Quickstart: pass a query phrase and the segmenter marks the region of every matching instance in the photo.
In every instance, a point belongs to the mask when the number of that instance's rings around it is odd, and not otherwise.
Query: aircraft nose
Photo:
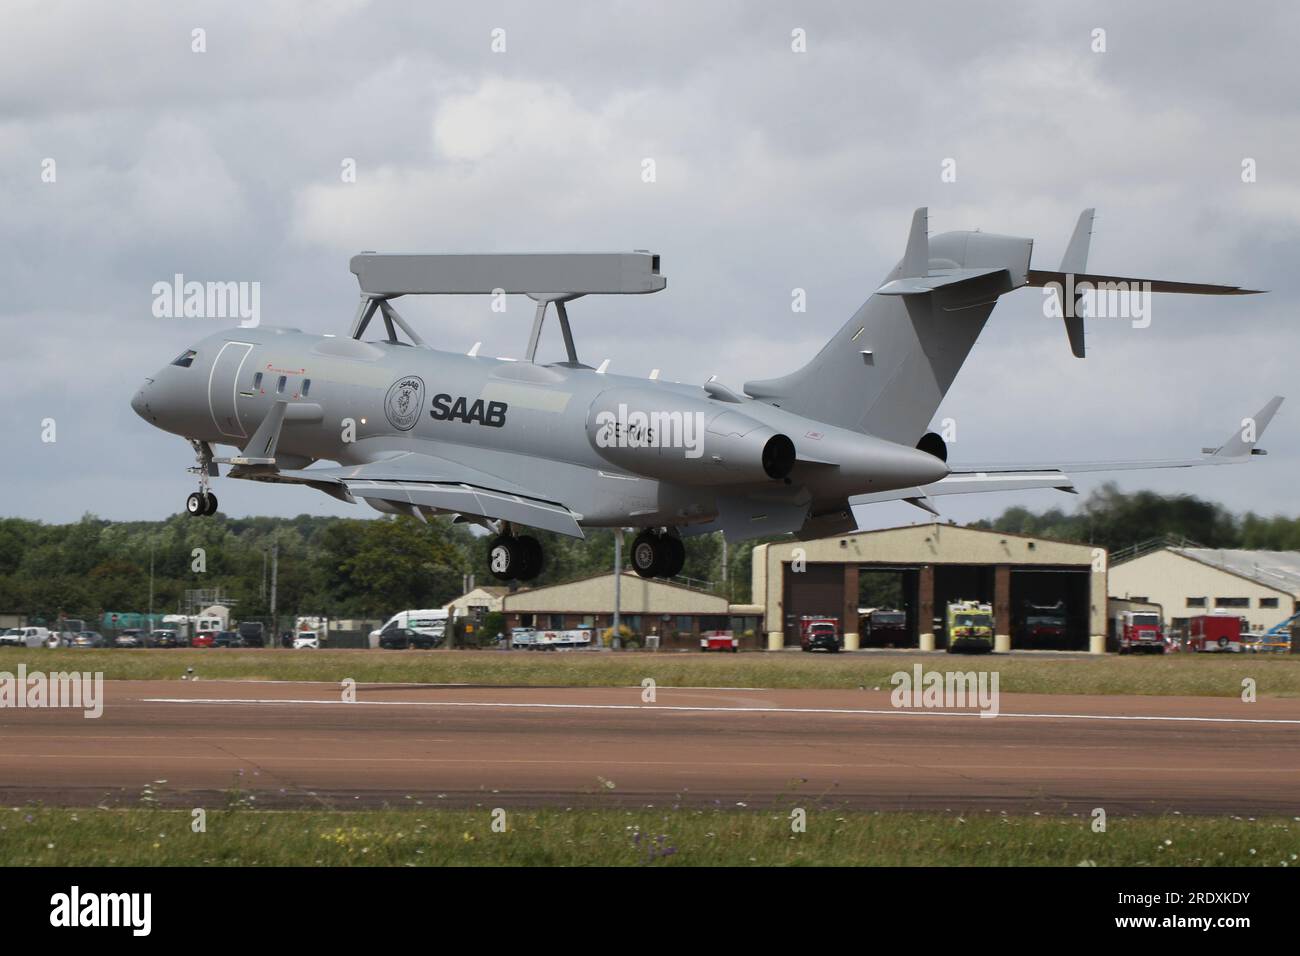
[[[149,405],[149,391],[153,383],[153,379],[146,379],[131,400],[131,407],[140,417],[151,423],[155,420]]]

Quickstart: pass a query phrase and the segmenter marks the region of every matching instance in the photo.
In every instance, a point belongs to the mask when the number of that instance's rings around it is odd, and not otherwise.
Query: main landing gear
[[[218,506],[217,496],[210,491],[210,477],[217,475],[217,469],[214,463],[211,447],[206,442],[190,441],[196,452],[197,464],[187,469],[199,477],[199,491],[188,496],[186,504],[186,512],[192,516],[208,516],[216,513]]]
[[[489,547],[489,569],[496,578],[503,581],[517,580],[528,581],[537,577],[544,568],[544,553],[540,542],[534,537],[527,535],[516,536],[506,525],[505,531],[491,540]]]
[[[661,577],[669,578],[678,575],[682,570],[686,557],[684,545],[676,535],[668,532],[648,529],[639,534],[633,541],[631,551],[631,562],[636,573],[644,578]]]

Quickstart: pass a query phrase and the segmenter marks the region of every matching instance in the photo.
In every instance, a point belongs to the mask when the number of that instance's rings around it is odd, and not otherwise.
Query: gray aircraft
[[[186,502],[190,515],[211,515],[218,506],[209,481],[227,464],[229,477],[309,486],[347,502],[365,501],[379,511],[416,517],[445,514],[489,529],[488,566],[498,579],[530,580],[542,570],[544,557],[538,539],[516,529],[537,528],[581,538],[588,527],[637,528],[630,561],[641,576],[675,576],[685,560],[681,536],[721,530],[729,540],[784,533],[813,538],[856,529],[853,505],[901,499],[934,513],[933,497],[949,494],[1046,488],[1073,491],[1069,472],[1230,464],[1264,453],[1255,445],[1283,399],[1275,398],[1220,445],[1188,459],[1007,467],[956,467],[930,423],[1000,296],[1029,285],[1052,290],[1075,356],[1084,355],[1082,301],[1088,289],[1205,294],[1247,294],[1237,287],[1101,276],[1085,272],[1094,211],[1081,215],[1059,271],[1030,268],[1032,240],[974,231],[928,236],[927,210],[915,212],[903,258],[865,303],[805,366],[779,379],[746,382],[739,393],[713,378],[701,386],[618,375],[579,362],[565,303],[584,295],[653,293],[667,286],[653,253],[486,255],[356,255],[350,263],[361,287],[361,302],[349,336],[316,335],[282,327],[236,328],[208,336],[144,382],[131,404],[152,425],[190,440],[200,488]],[[428,347],[392,305],[394,298],[419,294],[528,295],[538,303],[522,360],[449,352]],[[553,305],[568,358],[548,365],[536,361],[539,337]],[[387,334],[363,338],[376,314]],[[219,458],[216,445],[234,446],[235,454]]]

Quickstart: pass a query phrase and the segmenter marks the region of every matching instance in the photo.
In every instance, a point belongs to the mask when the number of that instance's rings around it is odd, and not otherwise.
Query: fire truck
[[[1145,652],[1164,654],[1166,649],[1160,613],[1153,611],[1126,610],[1114,615],[1114,630],[1120,654]]]
[[[1243,649],[1242,641],[1243,623],[1241,617],[1225,614],[1210,614],[1189,618],[1187,648],[1196,652],[1227,652],[1240,653]]]
[[[838,653],[843,647],[839,632],[839,623],[837,617],[814,615],[804,615],[799,620],[800,642],[802,651],[809,652],[820,649],[832,653]]]
[[[954,653],[958,651],[991,652],[994,646],[994,629],[991,604],[974,601],[956,601],[948,604],[946,620],[948,641],[947,652]]]

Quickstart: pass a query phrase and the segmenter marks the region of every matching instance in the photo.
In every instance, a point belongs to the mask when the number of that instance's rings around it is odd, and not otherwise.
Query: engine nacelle
[[[786,478],[794,467],[797,452],[791,438],[739,412],[719,408],[717,403],[664,390],[614,388],[601,393],[588,409],[587,432],[592,447],[609,462],[639,475],[671,481],[724,484],[780,480]]]

